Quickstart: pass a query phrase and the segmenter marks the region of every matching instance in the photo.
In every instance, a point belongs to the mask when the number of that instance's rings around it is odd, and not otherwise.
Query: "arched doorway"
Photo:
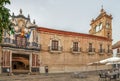
[[[27,65],[23,63],[25,62],[17,61],[13,61],[12,64],[13,71],[15,69],[29,69],[25,66]]]
[[[21,72],[19,73],[24,72],[29,72],[29,55],[27,54],[12,54],[12,72]]]

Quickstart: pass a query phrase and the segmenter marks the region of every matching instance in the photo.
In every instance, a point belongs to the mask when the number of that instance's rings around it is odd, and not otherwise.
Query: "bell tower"
[[[112,15],[108,15],[103,8],[102,6],[102,8],[99,15],[96,19],[92,19],[91,23],[90,26],[91,24],[91,29],[89,30],[89,34],[100,36],[105,37],[109,39],[112,39]]]

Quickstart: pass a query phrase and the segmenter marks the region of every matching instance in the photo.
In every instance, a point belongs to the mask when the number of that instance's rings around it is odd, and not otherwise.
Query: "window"
[[[102,23],[99,24],[99,28],[101,31],[102,27]]]
[[[110,53],[110,45],[108,45],[108,53]]]
[[[62,46],[60,44],[60,40],[56,39],[51,39],[53,40],[50,40],[49,52],[52,54],[60,54],[62,51]]]
[[[117,53],[120,53],[119,47],[117,50]]]
[[[96,32],[100,31],[99,30],[99,25],[97,25],[96,28]]]
[[[21,43],[20,39],[21,38],[17,36],[16,39],[16,45],[19,47]]]
[[[102,44],[100,44],[100,54],[102,51]]]
[[[73,42],[73,51],[78,51],[78,42]]]
[[[16,36],[16,46],[19,47],[25,48],[26,46],[26,41],[27,41],[26,37],[20,36]]]
[[[107,20],[106,24],[106,28],[110,28],[110,24]]]
[[[52,47],[51,45],[53,51],[54,50],[58,50],[59,46],[58,48],[58,44],[59,44],[57,40],[52,40]]]
[[[92,52],[92,43],[89,43],[89,52]]]
[[[21,45],[25,47],[26,47],[26,38],[24,37],[20,39],[23,39],[21,41]]]

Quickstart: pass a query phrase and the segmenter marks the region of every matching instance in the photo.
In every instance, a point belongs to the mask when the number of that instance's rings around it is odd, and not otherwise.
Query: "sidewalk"
[[[85,78],[77,78],[70,76],[73,74],[71,73],[66,73],[52,74],[48,74],[48,76],[44,75],[46,74],[34,75],[30,75],[24,74],[14,75],[10,76],[0,75],[0,81],[98,81],[99,77],[97,76],[99,75],[93,74],[90,72],[85,74],[87,74],[87,77]]]

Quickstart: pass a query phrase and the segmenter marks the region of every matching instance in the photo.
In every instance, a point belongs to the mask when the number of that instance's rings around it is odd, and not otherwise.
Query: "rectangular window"
[[[89,43],[89,52],[92,52],[92,43]]]
[[[25,47],[24,48],[26,47],[26,43],[27,41],[25,37],[17,36],[16,37],[16,45],[19,47],[23,47],[21,48]]]
[[[103,52],[102,48],[102,44],[100,44],[100,53]]]
[[[21,44],[20,37],[16,37],[16,43],[19,48]]]
[[[52,50],[58,50],[59,46],[58,48],[58,41],[56,40],[52,40]]]
[[[78,51],[78,42],[73,42],[73,51]]]
[[[21,46],[25,48],[26,46],[26,38],[24,37],[22,38],[20,39],[22,39],[21,42]]]
[[[119,47],[117,50],[117,53],[120,53]]]
[[[110,46],[108,44],[108,53],[110,53]]]

